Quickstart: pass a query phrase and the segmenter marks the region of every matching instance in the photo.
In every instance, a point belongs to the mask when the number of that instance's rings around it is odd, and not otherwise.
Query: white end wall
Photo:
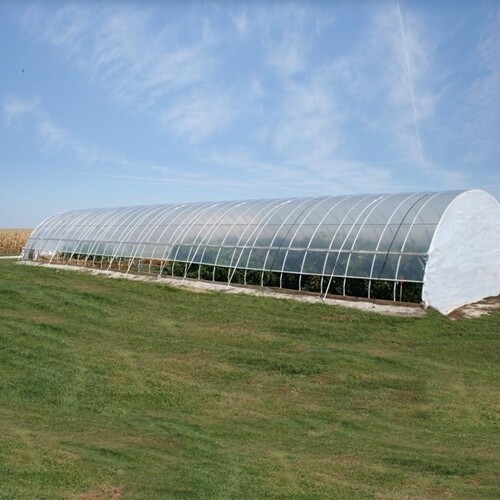
[[[460,306],[478,301],[486,297],[500,295],[500,205],[494,197],[484,191],[471,190],[458,195],[446,209],[437,227],[429,249],[422,294],[424,305],[433,307],[443,314],[448,314]]]

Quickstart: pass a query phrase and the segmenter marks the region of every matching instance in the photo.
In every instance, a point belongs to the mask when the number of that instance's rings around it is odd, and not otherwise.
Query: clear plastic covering
[[[107,209],[74,210],[57,214],[47,219],[32,232],[22,256],[24,260],[67,258],[93,259],[105,256],[110,263],[117,259],[137,259],[200,264],[228,268],[228,279],[231,280],[231,270],[239,269],[318,276],[327,281],[336,278],[358,278],[372,280],[423,282],[427,253],[437,226],[448,205],[461,192],[442,192],[324,197],[319,198],[190,203]]]

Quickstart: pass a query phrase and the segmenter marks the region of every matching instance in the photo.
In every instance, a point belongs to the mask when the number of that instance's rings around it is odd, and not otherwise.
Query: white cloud
[[[204,155],[199,159],[213,168],[217,166],[227,170],[230,174],[237,172],[238,178],[247,179],[247,186],[254,188],[274,188],[280,190],[286,187],[287,191],[296,195],[317,195],[321,193],[330,194],[361,193],[378,191],[386,191],[390,189],[411,189],[412,186],[396,185],[393,180],[388,170],[370,165],[360,161],[355,161],[332,157],[320,159],[314,158],[298,161],[291,158],[274,161],[269,161],[256,159],[250,151],[243,150],[219,149]],[[226,177],[223,170],[219,176]]]
[[[432,117],[439,95],[433,85],[435,80],[430,48],[427,41],[431,38],[422,20],[408,9],[402,10],[398,4],[381,5],[377,6],[366,33],[352,53],[347,53],[332,63],[331,69],[347,92],[349,102],[354,102],[355,106],[351,113],[356,113],[356,118],[384,138],[380,143],[380,147],[399,155],[403,162],[413,162],[425,168],[426,163],[424,142],[421,132],[421,128],[425,121]]]
[[[378,85],[378,97],[382,96],[390,107],[387,126],[392,127],[400,150],[407,157],[423,166],[425,162],[425,155],[420,132],[421,123],[432,115],[436,100],[431,88],[433,79],[430,69],[430,52],[426,40],[429,36],[425,31],[423,23],[409,10],[402,11],[399,4],[382,11],[375,18],[369,42],[374,52],[368,52],[380,66],[379,71],[373,73],[367,85]],[[376,82],[377,76],[382,78]]]
[[[86,165],[97,164],[106,164],[110,166],[116,166],[136,168],[144,164],[131,161],[121,155],[113,153],[94,145],[90,145],[83,141],[74,137],[70,132],[57,125],[53,121],[41,106],[39,100],[25,100],[15,97],[4,98],[3,112],[7,122],[11,125],[22,119],[23,125],[34,130],[37,136],[41,150],[47,153],[58,151],[69,151]]]
[[[39,111],[39,100],[21,100],[15,97],[9,96],[4,99],[3,104],[3,110],[6,127],[13,126],[17,122],[22,121],[23,116],[31,115]]]
[[[203,20],[191,19],[194,24],[187,38],[184,30],[181,44],[179,33],[185,26],[177,27],[174,21],[158,29],[154,24],[154,11],[119,5],[107,7],[92,3],[68,5],[58,8],[36,6],[27,10],[20,20],[25,30],[49,44],[98,84],[105,88],[113,99],[140,106],[149,106],[172,92],[199,82],[211,71],[214,41],[204,27]]]
[[[296,73],[304,69],[305,65],[305,47],[301,45],[299,40],[296,35],[287,33],[281,40],[273,42],[269,44],[267,59],[268,64],[274,67],[279,72],[287,75]]]
[[[418,167],[418,176],[436,178],[450,186],[461,184],[464,178],[433,163],[430,148],[426,149],[426,125],[433,117],[441,95],[435,74],[440,68],[430,45],[433,35],[425,21],[413,10],[394,2],[363,7],[363,15],[352,19],[352,33],[333,14],[343,11],[332,4],[287,3],[281,4],[236,4],[224,9],[216,4],[187,3],[187,7],[148,5],[144,8],[126,4],[83,3],[66,5],[42,4],[27,10],[22,18],[23,27],[87,77],[119,105],[143,113],[141,120],[156,120],[170,138],[176,138],[176,154],[184,148],[186,170],[209,164],[226,172],[216,178],[222,182],[231,165],[245,182],[308,191],[353,192],[411,188],[398,180],[403,170]],[[79,158],[89,163],[111,163],[141,170],[145,163],[136,163],[79,140],[57,126],[45,115],[38,115],[37,133],[49,149],[70,150]],[[500,82],[495,61],[498,45],[493,27],[480,49],[486,79],[476,82],[478,108],[484,109],[475,122],[478,129],[496,118],[487,118],[488,107],[494,110]],[[5,119],[9,124],[39,106],[36,102],[4,106]],[[188,181],[187,174],[180,174],[181,181]],[[189,163],[194,156],[198,157],[194,166]],[[172,8],[176,16],[165,15]]]
[[[207,90],[195,91],[180,98],[170,106],[162,115],[161,119],[167,126],[172,133],[177,136],[183,138],[192,143],[199,142],[207,138],[228,125],[233,117],[235,110],[231,97],[228,93],[223,94],[216,90]]]
[[[117,174],[89,171],[73,170],[71,173],[122,180],[133,181],[134,183],[147,184],[157,186],[172,186],[195,187],[214,187],[218,188],[222,187],[235,188],[244,188],[249,186],[244,180],[233,180],[216,177],[212,175],[208,175],[192,176],[179,174],[160,177],[156,176],[138,175]],[[266,188],[273,187],[269,184],[265,184]]]
[[[102,147],[88,143],[76,137],[69,131],[57,125],[40,105],[38,100],[23,100],[16,97],[10,97],[3,100],[3,114],[11,124],[22,119],[24,127],[33,129],[38,139],[40,150],[47,155],[54,155],[60,152],[72,154],[86,170],[68,170],[64,173],[74,173],[125,180],[135,181],[145,184],[185,186],[207,186],[233,188],[246,188],[249,184],[249,179],[244,176],[240,179],[205,171],[198,172],[192,171],[188,168],[180,169],[143,160],[136,161]],[[278,189],[283,186],[281,180],[273,182],[262,176],[259,180],[252,179],[252,185]],[[198,103],[202,108],[208,101],[201,99]],[[191,132],[190,124],[186,124],[185,134]],[[197,112],[192,114],[197,117]]]
[[[67,148],[71,148],[75,151],[76,142],[62,129],[58,127],[45,118],[40,118],[37,127],[37,131],[42,141],[43,149],[52,149],[57,150]]]
[[[477,74],[467,91],[464,105],[465,117],[464,121],[469,148],[466,160],[473,163],[491,160],[497,163],[500,153],[500,143],[498,139],[498,132],[500,124],[500,9],[495,14],[484,30],[481,40],[476,50],[477,60]]]
[[[254,11],[255,19],[255,30],[261,34],[261,42],[264,49],[264,55],[266,63],[277,72],[278,76],[288,77],[307,69],[308,61],[315,37],[327,23],[326,22],[320,27],[317,21],[321,10],[312,5],[304,5],[296,3],[287,3],[272,7],[264,8],[259,8]],[[326,21],[327,16],[323,16],[323,20]]]
[[[147,109],[162,122],[167,125],[169,131],[191,143],[204,140],[229,124],[234,115],[235,105],[228,89],[211,88],[210,82],[217,62],[216,49],[223,38],[222,34],[216,33],[202,7],[192,5],[182,18],[176,17],[166,23],[155,23],[155,9],[120,5],[104,6],[92,3],[66,5],[60,8],[47,5],[29,8],[21,19],[24,29],[50,45],[70,63],[87,75],[90,81],[103,88],[114,101],[139,110]],[[240,30],[245,30],[245,14],[236,14],[235,21]]]
[[[239,10],[239,11],[231,13],[230,16],[236,30],[240,36],[245,36],[248,32],[248,19],[247,15],[245,11]]]
[[[3,109],[4,115],[8,128],[20,122],[23,127],[34,127],[36,133],[41,141],[42,148],[45,150],[51,149],[56,150],[71,147],[75,150],[76,141],[72,140],[68,133],[51,122],[47,115],[41,107],[39,99],[25,100],[12,96],[4,98]]]
[[[333,94],[328,86],[328,82],[320,78],[312,78],[309,82],[302,84],[289,83],[286,87],[283,100],[276,125],[271,132],[271,141],[274,148],[283,158],[298,163],[307,163],[330,158],[336,151],[339,140],[339,129],[337,112],[333,98]]]
[[[206,162],[235,170],[255,183],[280,184],[298,192],[321,192],[372,191],[375,184],[381,186],[385,181],[385,190],[391,177],[387,169],[371,166],[362,161],[344,159],[342,154],[347,112],[337,102],[338,81],[329,64],[320,63],[311,53],[321,34],[331,23],[330,9],[320,9],[303,5],[288,4],[279,8],[256,9],[248,17],[246,29],[253,32],[264,49],[262,57],[277,78],[270,85],[269,78],[252,78],[249,103],[262,102],[262,107],[254,106],[253,113],[258,111],[257,126],[252,135],[259,143],[254,150],[246,146],[239,149],[223,147],[202,156]],[[257,158],[267,157],[264,161]]]

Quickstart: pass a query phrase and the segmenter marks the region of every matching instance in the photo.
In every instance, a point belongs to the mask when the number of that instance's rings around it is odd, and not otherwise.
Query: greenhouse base
[[[340,300],[343,298],[415,304],[421,304],[422,283],[386,280],[372,280],[350,277],[336,277],[332,279],[328,276],[306,275],[291,273],[244,269],[166,261],[147,259],[113,258],[102,256],[73,255],[69,256],[60,255],[52,256],[45,255],[31,260],[43,264],[77,267],[122,273],[126,275],[139,275],[163,278],[168,277],[195,280],[235,286],[239,285],[291,292],[311,294],[325,298],[335,298]]]
[[[94,276],[100,276],[112,279],[119,279],[171,286],[189,290],[195,293],[203,293],[212,292],[248,295],[252,296],[290,300],[312,304],[322,304],[341,307],[386,315],[401,317],[425,317],[426,311],[421,305],[413,303],[388,300],[329,295],[325,297],[313,292],[247,285],[231,285],[221,282],[213,282],[189,278],[166,276],[161,277],[140,273],[132,272],[127,274],[119,271],[113,271],[85,266],[77,266],[62,264],[50,264],[37,261],[18,261],[19,265],[39,266],[61,271],[89,273]]]

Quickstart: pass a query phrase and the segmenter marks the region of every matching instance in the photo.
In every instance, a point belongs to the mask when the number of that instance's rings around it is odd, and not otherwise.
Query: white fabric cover
[[[431,306],[444,314],[448,314],[458,307],[475,302],[487,297],[500,295],[500,205],[494,197],[484,191],[470,190],[458,195],[446,209],[437,227],[428,252],[428,260],[425,272],[422,296],[425,307]]]

